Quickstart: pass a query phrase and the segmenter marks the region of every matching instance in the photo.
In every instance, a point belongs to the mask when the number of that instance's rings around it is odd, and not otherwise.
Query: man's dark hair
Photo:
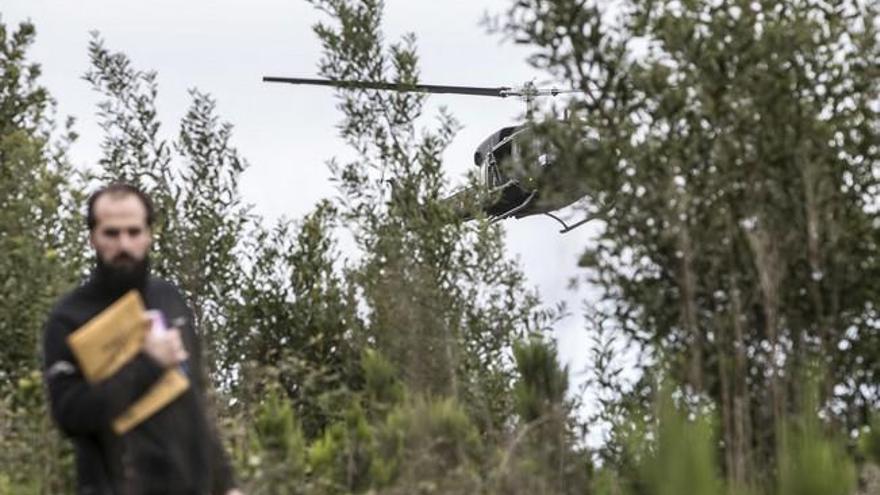
[[[112,183],[95,191],[89,198],[87,205],[87,224],[89,231],[93,230],[97,222],[94,212],[94,206],[97,200],[102,196],[107,194],[116,195],[134,195],[141,201],[145,208],[146,212],[146,222],[148,227],[152,227],[154,220],[154,209],[152,201],[147,194],[137,187],[133,185],[125,183]]]

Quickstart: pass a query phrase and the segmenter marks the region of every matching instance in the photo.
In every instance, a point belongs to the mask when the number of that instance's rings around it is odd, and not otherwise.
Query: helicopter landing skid
[[[552,218],[561,224],[564,228],[559,233],[567,233],[592,220],[597,219],[609,212],[614,208],[614,201],[602,207],[600,210],[569,226],[561,219],[551,213],[543,213]]]
[[[589,216],[569,226],[563,220],[556,216],[551,213],[545,213],[543,214],[557,221],[562,225],[563,229],[558,232],[563,233],[567,233],[592,220],[596,217],[594,216]]]
[[[522,203],[515,207],[514,207],[507,211],[496,216],[489,221],[493,224],[510,217],[514,215],[525,208],[530,204],[537,194],[537,190],[533,190],[529,195]]]

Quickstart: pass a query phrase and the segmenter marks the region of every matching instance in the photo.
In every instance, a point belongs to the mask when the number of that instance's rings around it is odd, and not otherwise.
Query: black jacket
[[[110,428],[111,421],[146,391],[164,372],[154,360],[142,353],[109,378],[97,384],[86,383],[66,342],[66,337],[123,295],[106,288],[97,277],[93,278],[62,298],[50,314],[44,333],[44,375],[48,390],[52,416],[63,432],[71,438],[75,449],[78,480],[77,492],[82,495],[123,495],[190,493],[195,494],[221,494],[233,486],[232,472],[213,423],[207,419],[204,403],[204,378],[198,338],[191,325],[192,315],[179,291],[170,283],[151,276],[140,290],[147,308],[161,310],[169,322],[181,317],[188,323],[181,327],[181,337],[190,357],[186,365],[191,384],[190,389],[169,405],[124,435],[118,437]]]

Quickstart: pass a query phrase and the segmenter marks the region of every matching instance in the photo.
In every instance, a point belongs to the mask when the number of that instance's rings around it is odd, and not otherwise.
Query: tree
[[[505,256],[501,229],[481,222],[460,223],[440,200],[447,191],[440,156],[454,135],[458,123],[444,111],[440,111],[435,129],[420,129],[417,123],[423,116],[424,95],[412,93],[394,93],[355,89],[339,90],[339,108],[344,114],[339,133],[359,157],[347,164],[329,163],[340,192],[339,213],[351,230],[362,257],[349,271],[349,278],[363,302],[366,339],[395,364],[408,388],[428,395],[453,396],[466,405],[484,430],[500,430],[512,411],[508,392],[513,374],[511,351],[514,340],[544,330],[552,319],[548,311],[541,309],[536,296],[523,288],[524,279],[518,267]],[[314,27],[325,51],[319,67],[322,75],[335,80],[356,79],[415,83],[419,75],[415,36],[408,35],[386,47],[381,29],[382,1],[323,0],[311,2],[332,20]]]
[[[519,422],[510,441],[504,447],[497,474],[499,493],[538,493],[583,494],[589,485],[591,469],[587,452],[577,446],[579,440],[575,426],[574,401],[568,397],[569,377],[568,366],[560,366],[555,343],[534,339],[530,341],[516,343],[514,350],[517,372],[517,379],[513,392]]]
[[[100,124],[105,134],[96,177],[103,182],[123,181],[137,185],[149,194],[157,210],[152,259],[154,272],[175,282],[183,291],[193,309],[196,326],[205,337],[211,370],[220,370],[220,380],[227,381],[236,359],[228,354],[230,312],[244,279],[243,267],[237,262],[245,235],[254,222],[238,191],[238,181],[247,164],[231,144],[232,125],[220,122],[216,114],[216,103],[210,96],[195,89],[189,91],[193,102],[181,121],[177,140],[170,144],[163,136],[155,101],[158,94],[157,73],[135,69],[125,54],[108,50],[95,32],[88,46],[92,66],[84,77],[104,99],[98,104]]]
[[[0,248],[4,254],[0,267],[3,282],[0,286],[0,309],[5,316],[0,323],[0,333],[7,344],[0,353],[0,375],[13,380],[26,375],[38,367],[39,339],[43,322],[56,295],[74,283],[82,272],[82,218],[78,206],[82,195],[80,185],[66,157],[66,148],[75,138],[69,122],[59,138],[53,116],[54,102],[45,89],[37,84],[40,67],[26,60],[26,50],[33,41],[35,33],[33,25],[24,23],[13,33],[0,23],[0,63],[4,69],[0,81],[0,230]]]
[[[153,256],[153,270],[183,287],[208,347],[229,433],[255,489],[274,490],[289,477],[306,478],[296,489],[313,492],[382,490],[389,493],[410,493],[413,489],[468,492],[491,487],[500,448],[525,437],[538,430],[551,432],[560,442],[533,456],[530,449],[516,450],[516,465],[548,481],[573,449],[566,422],[565,374],[552,353],[529,347],[518,370],[514,362],[514,341],[545,331],[553,317],[524,286],[523,274],[505,256],[501,230],[480,222],[460,224],[439,200],[446,190],[438,156],[454,134],[455,121],[442,113],[438,130],[420,132],[414,121],[421,113],[421,98],[360,93],[344,96],[344,135],[366,158],[334,169],[341,192],[338,202],[324,201],[299,222],[283,222],[267,230],[242,202],[237,187],[245,163],[231,144],[231,126],[219,122],[213,99],[193,89],[191,105],[173,142],[164,137],[156,108],[157,74],[136,69],[126,55],[109,51],[96,34],[89,47],[92,65],[85,78],[103,98],[98,113],[105,135],[102,158],[91,176],[104,182],[122,180],[142,187],[153,197],[159,212]],[[26,469],[0,470],[0,489],[63,491],[71,484],[59,469],[71,456],[61,456],[54,436],[27,452],[33,433],[47,431],[48,422],[38,390],[39,375],[21,373],[14,396],[0,404],[4,452]],[[340,22],[340,31],[322,25],[316,29],[326,46],[326,73],[362,65],[384,68],[386,55],[380,32],[381,4],[368,1],[322,3]],[[59,273],[81,274],[84,270],[84,230],[64,208],[55,208],[50,227],[77,239],[64,245],[72,253],[59,261]],[[398,78],[414,81],[416,57],[413,38],[388,50]],[[542,381],[544,371],[556,385],[546,397],[535,395],[536,409],[514,403],[515,378],[525,389]],[[333,234],[338,225],[351,225],[361,256],[349,262],[340,261]],[[52,198],[70,198],[72,211],[85,199],[78,189],[58,188]],[[34,204],[27,196],[20,203],[23,212]],[[63,289],[58,285],[46,302]],[[20,255],[41,254],[37,248]]]
[[[623,334],[645,345],[655,364],[666,360],[673,378],[687,385],[688,394],[710,399],[720,410],[726,476],[743,484],[763,477],[775,456],[783,420],[797,410],[805,389],[799,379],[809,361],[817,358],[828,371],[820,399],[836,422],[847,430],[859,427],[878,404],[876,303],[878,266],[877,194],[878,124],[878,46],[876,5],[852,1],[620,2],[613,7],[599,2],[529,0],[515,4],[498,26],[514,39],[535,45],[532,64],[586,92],[584,100],[571,102],[572,118],[566,127],[547,122],[545,138],[559,147],[557,154],[590,185],[592,201],[615,203],[600,235],[581,260],[590,281],[603,290],[608,314]]]
[[[67,160],[67,147],[75,138],[69,119],[59,131],[53,112],[55,104],[46,89],[38,84],[40,66],[27,60],[27,51],[35,36],[34,25],[25,22],[12,31],[0,21],[0,253],[0,339],[4,344],[0,354],[0,434],[5,447],[0,450],[0,486],[4,479],[14,487],[31,490],[57,491],[70,458],[53,432],[42,400],[40,364],[42,329],[54,299],[77,282],[83,270],[84,224],[79,207],[82,203],[82,182]]]
[[[278,385],[292,403],[305,435],[310,438],[320,435],[331,419],[338,416],[338,411],[347,405],[347,396],[362,385],[360,355],[366,344],[351,284],[338,272],[340,255],[332,234],[337,212],[325,200],[299,222],[282,221],[271,231],[260,228],[248,239],[242,261],[249,268],[240,292],[240,302],[233,301],[233,316],[230,322],[235,337],[229,351],[242,365],[242,378],[234,389],[236,397],[244,401],[259,401],[266,387]]]

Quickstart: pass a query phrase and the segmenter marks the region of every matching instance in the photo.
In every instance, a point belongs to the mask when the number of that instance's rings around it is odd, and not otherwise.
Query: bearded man
[[[170,283],[150,275],[149,262],[154,212],[150,198],[137,188],[126,184],[112,184],[95,192],[88,200],[87,217],[90,243],[95,253],[96,267],[86,282],[60,299],[49,316],[44,332],[44,374],[53,418],[63,433],[71,439],[75,450],[77,475],[77,493],[85,495],[209,494],[228,495],[241,494],[234,486],[233,474],[214,425],[206,415],[203,372],[199,339],[192,326],[192,314],[178,289]],[[131,290],[138,290],[148,310],[159,310],[175,327],[168,331],[148,330],[141,352],[109,378],[96,383],[87,383],[66,341],[68,336]],[[143,395],[171,367],[179,367],[188,374],[190,388],[161,410],[123,435],[117,435],[111,428],[112,421]]]

